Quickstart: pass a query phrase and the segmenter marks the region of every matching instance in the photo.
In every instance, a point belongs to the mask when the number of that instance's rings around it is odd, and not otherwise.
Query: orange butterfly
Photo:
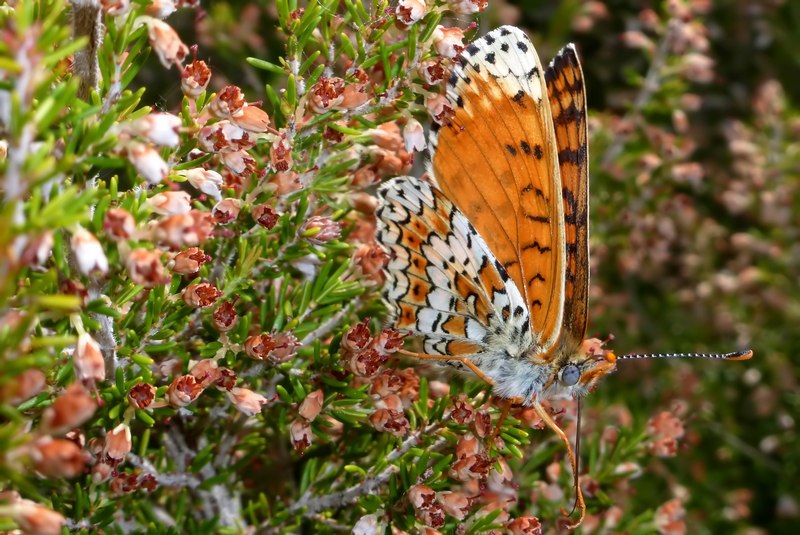
[[[395,327],[421,337],[425,353],[404,352],[414,357],[440,360],[462,370],[470,370],[493,386],[494,394],[532,407],[566,445],[576,479],[576,501],[581,516],[571,527],[581,524],[586,510],[577,477],[577,462],[568,438],[540,403],[556,397],[579,397],[589,392],[600,378],[615,369],[618,357],[586,340],[589,272],[588,225],[588,144],[586,103],[582,71],[573,45],[563,47],[545,71],[529,38],[518,28],[503,26],[465,47],[447,84],[448,120],[432,126],[430,145],[432,185],[412,177],[398,177],[381,185],[378,236],[390,253],[384,297],[394,315]],[[746,359],[752,352],[723,354],[627,355],[623,357],[676,356]]]

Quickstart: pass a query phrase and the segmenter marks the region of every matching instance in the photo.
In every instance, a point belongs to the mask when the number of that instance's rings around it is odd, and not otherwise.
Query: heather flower
[[[414,508],[418,510],[427,510],[434,506],[436,502],[436,493],[429,487],[425,485],[419,484],[410,487],[407,493],[409,501]]]
[[[321,245],[335,239],[338,239],[341,235],[341,225],[330,218],[326,216],[312,216],[300,227],[300,234],[310,242],[315,245]]]
[[[442,95],[438,94],[426,97],[425,104],[429,114],[435,122],[442,126],[447,126],[451,123],[454,116],[454,111],[450,105],[448,100]]]
[[[246,103],[241,89],[235,86],[226,86],[218,92],[208,105],[209,112],[215,117],[219,119],[230,119],[242,110]]]
[[[112,16],[117,17],[125,15],[129,12],[131,7],[130,0],[101,0],[101,4],[105,13]]]
[[[203,264],[212,259],[200,249],[196,247],[191,247],[176,254],[169,266],[174,273],[182,275],[191,275],[199,272]]]
[[[347,351],[356,352],[362,351],[371,345],[373,340],[369,327],[369,320],[365,318],[365,320],[350,328],[342,339],[341,347]]]
[[[458,520],[463,520],[469,513],[472,501],[468,496],[460,492],[443,491],[439,495],[439,499],[446,514]]]
[[[45,375],[40,369],[30,368],[25,370],[20,374],[8,380],[5,384],[0,385],[0,402],[8,403],[12,405],[17,405],[36,395],[43,390],[46,383],[46,379]]]
[[[290,142],[286,139],[285,135],[280,135],[277,140],[273,142],[270,148],[270,161],[273,169],[278,172],[286,172],[293,166],[292,149]]]
[[[301,454],[311,445],[312,439],[312,434],[310,425],[304,418],[298,418],[292,422],[289,428],[289,432],[293,448]]]
[[[357,375],[364,377],[372,377],[379,371],[381,366],[388,360],[388,356],[380,353],[374,349],[369,349],[348,356],[346,361],[349,369]]]
[[[160,259],[161,255],[160,251],[153,251],[141,248],[137,248],[130,252],[126,260],[126,268],[131,279],[135,284],[139,284],[147,288],[152,288],[168,282],[169,278],[165,275],[165,271]]]
[[[41,433],[55,435],[62,435],[68,431],[83,424],[93,416],[97,406],[95,401],[79,382],[75,382],[68,387],[56,400],[51,406],[44,410],[40,426]]]
[[[168,387],[167,394],[167,401],[174,407],[183,407],[190,404],[202,393],[203,389],[194,376],[190,375],[184,375],[175,378]]]
[[[323,406],[324,394],[321,389],[318,389],[310,393],[309,393],[300,405],[298,409],[298,414],[310,422],[314,420],[319,414]]]
[[[88,383],[92,383],[105,380],[105,365],[102,352],[99,345],[92,336],[84,332],[79,335],[76,347],[73,353],[73,364],[76,377],[81,381]]]
[[[458,27],[446,28],[440,25],[434,30],[433,37],[433,45],[437,53],[441,56],[448,58],[454,58],[464,50],[464,31]]]
[[[507,523],[506,528],[511,535],[542,535],[543,532],[541,524],[536,517],[528,516],[522,516],[524,517],[519,517]]]
[[[151,146],[136,142],[131,142],[127,148],[127,157],[139,173],[149,184],[154,185],[161,183],[168,174],[170,169],[168,164],[164,161],[157,150]]]
[[[148,4],[145,11],[147,14],[160,19],[164,19],[176,11],[177,7],[175,1],[171,0],[151,0]]]
[[[454,407],[451,416],[453,420],[460,424],[467,424],[473,421],[475,411],[471,404],[466,401],[466,397],[462,393],[458,399],[454,401]]]
[[[143,17],[144,22],[148,28],[148,33],[151,45],[165,68],[169,68],[174,64],[180,66],[188,54],[189,50],[187,46],[183,43],[173,28],[163,21],[150,17]]]
[[[100,243],[94,235],[81,227],[79,227],[73,234],[71,240],[71,246],[74,256],[76,262],[80,271],[85,275],[89,275],[96,271],[102,273],[108,273],[108,261],[104,251]]]
[[[371,423],[376,430],[380,432],[386,432],[396,436],[401,437],[405,435],[409,428],[409,423],[402,411],[383,408],[379,408],[369,418]]]
[[[124,209],[115,207],[111,207],[107,211],[104,217],[103,227],[106,234],[109,238],[116,241],[125,240],[130,239],[135,231],[135,221],[132,215]]]
[[[206,152],[213,153],[224,153],[250,149],[255,146],[256,140],[252,135],[239,126],[227,120],[223,120],[213,124],[202,127],[197,135],[197,139],[199,147]]]
[[[37,269],[43,269],[51,255],[54,242],[52,231],[45,231],[33,236],[19,236],[15,242],[15,246],[21,246],[22,250],[19,254],[19,263]]]
[[[427,8],[425,0],[400,0],[395,10],[396,16],[399,21],[406,25],[410,25],[422,19],[426,13]]]
[[[264,203],[253,207],[251,212],[253,217],[258,224],[270,231],[276,224],[279,218],[279,215],[271,205]]]
[[[197,380],[197,384],[204,389],[217,381],[219,377],[219,365],[215,359],[208,358],[195,362],[190,368],[189,373]]]
[[[244,175],[256,172],[256,164],[255,159],[244,150],[235,150],[237,151],[224,152],[219,155],[223,164],[230,172],[236,175]]]
[[[211,72],[207,65],[204,61],[196,59],[185,66],[181,73],[181,87],[183,94],[192,99],[197,99],[206,89],[210,80]]]
[[[426,150],[426,142],[422,125],[415,119],[411,118],[407,122],[403,130],[403,139],[405,148],[408,153],[419,152]]]
[[[298,173],[293,171],[287,171],[285,172],[277,172],[269,179],[269,184],[275,188],[275,193],[280,196],[286,195],[295,191],[301,190],[303,186]]]
[[[181,118],[169,113],[152,113],[122,126],[123,129],[142,137],[154,144],[159,146],[170,147],[177,147],[180,142],[179,130],[182,124]]]
[[[431,59],[425,60],[420,63],[417,69],[420,76],[427,85],[432,86],[436,85],[445,80],[449,75],[448,71],[443,64],[442,58],[438,57]]]
[[[230,198],[223,199],[214,206],[212,210],[212,214],[217,224],[224,225],[235,221],[239,214],[243,203],[240,199]]]
[[[149,198],[146,203],[149,208],[158,214],[163,215],[172,215],[187,214],[191,209],[191,200],[189,194],[183,191],[164,191],[156,194]]]
[[[447,0],[447,7],[456,14],[465,15],[471,15],[485,10],[488,4],[488,0]]]
[[[217,377],[214,383],[215,387],[219,390],[230,392],[235,386],[237,378],[235,372],[228,368],[220,367],[217,371]]]
[[[65,439],[54,439],[48,436],[44,436],[33,442],[29,447],[31,459],[37,472],[48,478],[72,478],[82,474],[88,457],[75,442]]]
[[[383,281],[383,268],[388,264],[389,258],[387,253],[381,246],[376,243],[363,245],[357,250],[352,261],[360,270],[364,276],[379,282]]]
[[[683,423],[674,415],[668,411],[662,411],[648,421],[647,430],[651,438],[648,443],[648,447],[653,454],[662,457],[668,457],[673,456],[677,453],[678,441],[685,434]]]
[[[128,400],[131,405],[132,406],[137,409],[146,409],[155,401],[156,389],[152,384],[140,382],[133,386],[128,393]]]
[[[238,410],[248,416],[253,416],[261,412],[262,406],[267,402],[267,398],[246,388],[234,387],[228,392],[228,397]]]
[[[684,519],[685,515],[685,510],[682,503],[679,499],[673,499],[659,506],[655,513],[654,523],[660,535],[684,535],[687,531],[687,527]]]
[[[338,109],[351,110],[358,108],[370,100],[371,96],[367,89],[366,85],[362,83],[350,83],[345,86],[343,91],[341,100],[337,107]]]
[[[61,514],[30,500],[24,499],[18,499],[9,506],[8,510],[11,516],[23,533],[33,535],[60,535],[66,520]]]
[[[272,335],[265,333],[249,337],[245,342],[244,346],[247,354],[252,358],[258,360],[269,360],[274,363],[284,362],[294,356],[297,348],[300,344],[297,339],[292,333],[286,332],[281,332],[276,335]]]
[[[160,242],[175,248],[198,245],[204,242],[209,238],[214,226],[214,220],[210,213],[191,210],[189,214],[171,216],[161,220],[154,227],[154,237]]]
[[[210,283],[194,283],[187,286],[182,293],[182,299],[186,305],[195,308],[205,308],[213,305],[223,293]]]
[[[345,83],[341,78],[337,78],[321,77],[309,90],[309,107],[316,113],[323,113],[337,106],[342,102]]]
[[[235,325],[236,321],[238,318],[235,307],[235,299],[233,300],[223,301],[214,312],[212,315],[213,322],[216,329],[220,332],[229,332]]]
[[[130,428],[127,424],[122,423],[106,434],[103,452],[103,457],[108,464],[117,465],[124,461],[126,457],[130,452],[132,447],[132,440]]]

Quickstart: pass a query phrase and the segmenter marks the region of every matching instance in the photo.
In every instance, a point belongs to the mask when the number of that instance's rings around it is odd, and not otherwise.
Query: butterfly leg
[[[572,470],[575,477],[576,485],[576,505],[580,511],[580,515],[576,522],[567,526],[570,529],[575,529],[582,523],[585,517],[586,507],[578,479],[577,469],[577,460],[568,437],[542,406],[538,402],[534,402],[533,406],[537,414],[561,439],[565,445],[569,456]]]
[[[413,352],[401,349],[398,353],[415,358],[422,359],[454,361],[462,364],[467,367],[477,375],[481,379],[493,387],[494,381],[484,373],[471,361],[467,358],[462,356],[442,355],[436,355]]]

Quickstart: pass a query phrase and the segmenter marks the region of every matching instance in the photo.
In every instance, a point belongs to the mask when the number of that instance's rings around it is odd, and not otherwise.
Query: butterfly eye
[[[579,368],[575,365],[570,364],[562,368],[559,373],[559,379],[561,383],[565,386],[571,386],[575,385],[579,381],[581,374]]]

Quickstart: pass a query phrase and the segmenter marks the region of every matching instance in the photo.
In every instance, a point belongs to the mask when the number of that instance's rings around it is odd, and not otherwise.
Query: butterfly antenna
[[[630,354],[618,356],[615,359],[634,359],[657,358],[705,358],[710,359],[735,360],[748,360],[754,355],[751,349],[741,351],[726,353],[673,353],[651,354]]]
[[[578,491],[580,467],[580,450],[581,430],[582,398],[578,397],[577,400],[577,413],[576,428],[575,451],[576,464],[574,474],[573,472],[574,486],[576,490],[575,501],[572,509],[570,513],[570,517],[574,513],[578,506]]]

